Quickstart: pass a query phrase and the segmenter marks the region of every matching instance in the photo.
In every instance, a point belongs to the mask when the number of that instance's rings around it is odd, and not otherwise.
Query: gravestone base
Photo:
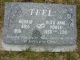
[[[45,46],[47,47],[37,46],[35,46],[31,45],[33,46],[23,45],[10,45],[3,43],[2,42],[3,48],[4,50],[11,51],[25,51],[29,49],[32,51],[39,52],[43,52],[47,51],[52,52],[64,52],[71,51],[75,51],[75,50],[77,46],[75,45],[68,45],[64,46],[66,45],[53,47],[49,47]]]

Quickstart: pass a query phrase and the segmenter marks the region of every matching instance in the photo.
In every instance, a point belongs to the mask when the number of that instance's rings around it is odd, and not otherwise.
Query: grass
[[[62,52],[58,53],[52,52],[38,52],[26,51],[20,52],[16,52],[8,51],[10,52],[5,51],[1,51],[0,56],[1,58],[5,60],[6,58],[11,59],[17,60],[15,59],[21,60],[19,59],[27,60],[25,59],[30,60],[64,60],[62,59],[69,60],[75,60],[79,59],[79,52]]]
[[[0,51],[0,60],[80,60],[80,1],[79,0],[75,0],[75,2],[73,3],[70,2],[72,1],[68,2],[70,1],[68,0],[67,4],[75,4],[77,5],[77,43],[78,47],[76,51],[74,52],[58,52],[60,53],[56,52],[47,52],[49,51],[43,52],[34,52],[29,49],[25,51],[20,52],[18,51],[19,52],[13,51]],[[3,26],[3,16],[4,12],[3,14],[4,10],[4,7],[3,7],[1,8],[0,9],[0,23],[1,21],[0,25],[1,25],[0,31],[3,31],[1,29]],[[42,3],[46,1],[43,0],[33,0],[33,2]],[[4,1],[2,0],[2,3],[0,3],[1,5],[3,3],[4,6]],[[11,0],[7,0],[5,1],[9,1]],[[65,1],[64,5],[66,3]],[[57,3],[57,2],[56,1],[56,3]]]

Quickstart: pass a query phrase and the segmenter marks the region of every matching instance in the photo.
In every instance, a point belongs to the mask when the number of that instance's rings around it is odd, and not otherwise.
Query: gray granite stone
[[[53,52],[67,51],[71,51],[75,50],[76,46],[76,39],[77,35],[76,24],[76,6],[74,5],[69,5],[57,4],[35,3],[5,3],[5,8],[4,25],[4,32],[3,30],[4,39],[2,43],[3,44],[3,48],[6,50],[19,51],[26,50],[24,49],[30,48],[35,51],[45,51],[47,50]]]

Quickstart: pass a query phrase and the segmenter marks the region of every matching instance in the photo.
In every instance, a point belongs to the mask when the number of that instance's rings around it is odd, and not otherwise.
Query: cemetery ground
[[[76,51],[70,52],[51,52],[45,51],[47,52],[36,52],[30,50],[32,49],[28,49],[25,51],[20,52],[20,51],[17,52],[13,51],[3,51],[1,49],[0,53],[0,60],[80,60],[80,4],[78,4],[79,2],[74,3],[77,5],[77,12],[76,10],[77,14],[77,47]],[[1,45],[2,37],[3,23],[4,18],[3,20],[4,12],[4,1],[2,0],[2,2],[0,2],[0,50],[1,48],[2,49]],[[33,1],[36,2],[45,2],[42,0],[38,1],[40,0],[38,0]]]

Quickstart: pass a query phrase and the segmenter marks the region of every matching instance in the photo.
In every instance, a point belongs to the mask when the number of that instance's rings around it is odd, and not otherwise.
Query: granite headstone
[[[76,39],[77,35],[76,24],[76,6],[74,5],[68,5],[58,4],[54,4],[38,3],[5,3],[5,7],[4,24],[4,29],[3,34],[4,36],[2,44],[3,48],[8,51],[12,50],[13,51],[21,51],[25,50],[29,48],[33,51],[46,51],[57,52],[64,51],[62,52],[67,51],[74,51],[76,48]]]

